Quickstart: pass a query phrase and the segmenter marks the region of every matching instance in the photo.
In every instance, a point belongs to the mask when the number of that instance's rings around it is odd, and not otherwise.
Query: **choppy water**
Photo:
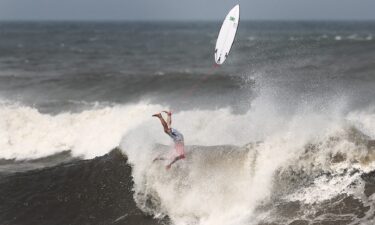
[[[0,144],[2,196],[14,196],[14,202],[5,197],[0,205],[0,220],[10,224],[27,224],[37,221],[41,224],[97,224],[140,223],[139,210],[158,219],[146,221],[152,225],[161,221],[176,224],[374,224],[374,173],[375,169],[373,141],[375,137],[374,90],[375,80],[375,22],[242,22],[230,56],[223,67],[213,68],[213,50],[220,23],[88,23],[40,23],[2,22],[0,26]],[[185,136],[187,147],[187,160],[179,162],[168,173],[160,163],[152,164],[152,158],[159,154],[168,154],[169,139],[162,131],[160,124],[149,115],[166,108],[174,109],[175,113],[173,123]],[[55,184],[83,187],[79,179],[72,181],[70,172],[87,178],[86,194],[93,197],[100,196],[95,203],[84,199],[81,207],[91,206],[89,211],[74,213],[78,208],[69,207],[75,191],[55,189]],[[105,154],[119,146],[129,161],[118,161],[120,156],[78,162],[76,158],[90,159]],[[132,166],[132,176],[101,174],[95,167],[116,171]],[[126,189],[125,203],[133,200],[127,195],[133,195],[134,202],[125,207],[117,197],[121,188]],[[91,186],[100,181],[111,187],[107,195]],[[17,180],[18,184],[39,183],[27,189],[11,190]],[[52,185],[51,196],[42,194],[48,185]],[[28,209],[15,207],[26,202],[31,205]],[[70,166],[55,166],[60,162],[71,161]],[[70,157],[66,152],[55,157],[47,157],[70,149]],[[66,215],[65,220],[57,221],[59,213]],[[32,215],[39,216],[34,220],[26,220]],[[130,221],[125,215],[137,215]],[[40,204],[54,212],[49,214]],[[60,201],[61,195],[66,197],[68,201]],[[115,213],[100,213],[109,209]],[[110,162],[123,163],[118,167]],[[56,181],[46,178],[56,176]]]

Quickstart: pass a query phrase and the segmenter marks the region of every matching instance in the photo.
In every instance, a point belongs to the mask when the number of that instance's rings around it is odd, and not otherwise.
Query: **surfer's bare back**
[[[170,169],[171,165],[180,160],[185,158],[184,145],[184,138],[182,134],[177,130],[171,127],[172,119],[172,115],[171,111],[162,111],[168,115],[167,120],[166,122],[160,112],[151,116],[159,118],[164,129],[164,132],[170,136],[174,142],[176,153],[177,151],[178,156],[173,159],[165,168]],[[165,159],[159,157],[154,159],[154,161],[159,160],[163,160]]]

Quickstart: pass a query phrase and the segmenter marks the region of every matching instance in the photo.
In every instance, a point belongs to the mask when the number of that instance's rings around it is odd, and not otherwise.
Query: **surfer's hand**
[[[162,111],[168,115],[172,115],[172,112],[170,111]]]

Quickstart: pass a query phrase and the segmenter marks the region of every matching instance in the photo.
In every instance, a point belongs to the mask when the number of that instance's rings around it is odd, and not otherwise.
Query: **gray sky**
[[[123,0],[0,0],[0,20],[173,20],[215,20],[222,19],[227,11],[239,1],[241,5],[241,18],[255,20],[295,20],[375,20],[375,0],[243,0],[241,1],[227,0]]]

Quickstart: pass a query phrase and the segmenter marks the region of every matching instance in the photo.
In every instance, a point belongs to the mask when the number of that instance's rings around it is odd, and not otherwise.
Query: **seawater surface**
[[[209,22],[0,22],[0,224],[194,224],[198,225],[293,224],[360,224],[375,224],[375,141],[375,22],[254,22],[242,21],[231,52],[223,67],[214,67],[213,51],[220,24]],[[165,162],[152,163],[152,159],[159,155],[169,156],[173,152],[169,138],[163,133],[161,125],[151,115],[164,109],[173,109],[173,126],[185,135],[187,159],[177,162],[169,171],[165,170]]]

